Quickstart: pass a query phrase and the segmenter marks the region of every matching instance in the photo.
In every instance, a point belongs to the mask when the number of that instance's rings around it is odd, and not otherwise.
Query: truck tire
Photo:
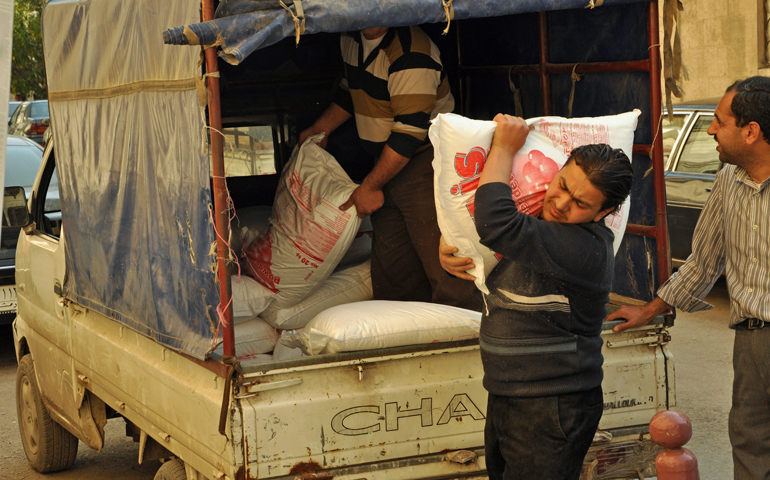
[[[51,418],[43,403],[38,389],[34,366],[31,355],[27,354],[22,358],[17,369],[16,382],[16,399],[19,428],[25,453],[29,462],[33,469],[41,473],[55,472],[66,469],[72,466],[76,459],[78,447],[78,439]]]
[[[173,459],[165,462],[159,469],[154,477],[154,480],[186,480],[187,478],[184,462],[178,458]]]

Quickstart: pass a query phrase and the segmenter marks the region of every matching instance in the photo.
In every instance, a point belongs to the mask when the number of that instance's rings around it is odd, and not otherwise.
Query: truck
[[[238,356],[232,318],[230,216],[239,209],[271,205],[281,171],[300,133],[326,107],[341,71],[338,33],[372,27],[421,26],[439,47],[461,115],[486,120],[501,111],[528,117],[551,115],[587,117],[642,110],[633,153],[634,180],[629,223],[618,254],[610,308],[649,301],[670,272],[661,138],[661,63],[657,1],[607,0],[454,1],[296,0],[290,5],[261,0],[196,1],[104,0],[49,0],[43,10],[43,36],[53,134],[24,211],[13,216],[20,231],[16,261],[18,312],[12,328],[18,364],[16,395],[21,436],[31,467],[42,473],[66,469],[75,463],[79,439],[96,451],[103,449],[105,423],[122,420],[139,446],[138,462],[163,459],[155,479],[424,479],[485,477],[484,430],[486,399],[477,339],[321,355],[276,361]],[[614,334],[611,322],[603,329],[605,411],[580,478],[609,479],[654,476],[654,456],[661,449],[650,440],[648,424],[654,413],[675,406],[674,362],[666,346],[674,316],[666,315],[641,328]],[[367,169],[351,121],[330,137],[328,149],[354,179]]]

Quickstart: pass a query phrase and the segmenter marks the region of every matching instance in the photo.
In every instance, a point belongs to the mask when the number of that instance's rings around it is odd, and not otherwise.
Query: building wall
[[[689,80],[683,80],[682,84],[685,94],[682,100],[674,98],[674,103],[721,96],[727,87],[736,80],[755,75],[770,76],[770,71],[767,67],[764,50],[764,20],[765,16],[764,0],[682,0],[685,9],[680,14],[680,29],[682,40],[682,60],[689,73]],[[661,41],[663,40],[662,19],[661,21]],[[662,12],[663,0],[659,0]]]

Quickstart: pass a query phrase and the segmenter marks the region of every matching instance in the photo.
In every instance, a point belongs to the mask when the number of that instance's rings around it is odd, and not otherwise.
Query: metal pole
[[[659,285],[663,283],[670,277],[670,257],[666,205],[666,196],[663,157],[663,148],[661,132],[662,103],[661,82],[661,66],[659,32],[659,18],[658,1],[654,0],[649,3],[648,12],[648,22],[650,73],[651,107],[651,118],[653,141],[651,148],[651,156],[653,167],[653,176],[655,195],[657,261]]]
[[[223,332],[223,352],[225,356],[235,356],[235,352],[232,303],[232,290],[226,262],[229,257],[229,249],[225,242],[230,236],[230,232],[224,162],[223,145],[222,129],[219,78],[215,76],[209,76],[207,80],[209,118],[213,172],[214,216],[217,238],[218,276],[220,287],[220,310],[224,319]],[[211,74],[218,72],[216,47],[205,48],[206,73]],[[214,11],[213,0],[202,0],[202,11],[203,21],[208,21],[214,19]]]
[[[547,16],[547,12],[539,12],[539,30],[540,52],[540,77],[543,111],[544,116],[552,115],[552,105],[551,98],[550,79],[547,70],[547,65],[549,62],[549,50],[548,39]]]

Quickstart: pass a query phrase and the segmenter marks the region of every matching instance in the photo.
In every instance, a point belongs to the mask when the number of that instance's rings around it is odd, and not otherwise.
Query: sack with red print
[[[429,136],[434,148],[434,182],[438,224],[447,244],[457,247],[459,252],[454,255],[470,257],[476,267],[467,272],[476,277],[475,283],[482,292],[489,293],[484,279],[500,259],[497,255],[479,242],[474,223],[474,197],[496,126],[496,122],[474,120],[453,114],[440,114],[432,121]],[[541,213],[547,188],[574,148],[587,144],[604,143],[623,150],[631,159],[634,135],[640,110],[618,115],[590,118],[539,117],[526,120],[531,130],[524,145],[514,157],[510,182],[513,197],[519,211],[535,216]],[[606,217],[605,222],[615,235],[614,249],[617,254],[627,224],[630,196],[616,214]]]
[[[315,291],[331,274],[350,246],[361,224],[354,207],[345,211],[340,211],[339,206],[346,202],[357,186],[332,156],[318,145],[323,136],[317,135],[310,138],[293,152],[292,157],[282,172],[273,207],[270,229],[242,250],[241,264],[245,273],[276,294],[266,312],[293,306]]]

